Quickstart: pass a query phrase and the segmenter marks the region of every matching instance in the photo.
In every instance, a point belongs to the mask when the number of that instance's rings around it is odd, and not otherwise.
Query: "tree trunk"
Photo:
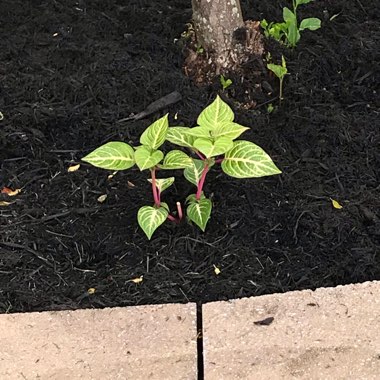
[[[216,73],[229,69],[234,69],[240,65],[245,52],[246,53],[262,55],[263,49],[262,40],[259,32],[255,29],[256,25],[244,23],[240,4],[240,0],[192,0],[193,20],[196,36],[198,43],[207,51],[216,67]],[[236,38],[239,34],[243,36],[243,40]]]

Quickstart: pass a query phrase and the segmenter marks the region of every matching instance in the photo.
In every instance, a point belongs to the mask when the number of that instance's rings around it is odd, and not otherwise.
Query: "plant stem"
[[[182,203],[178,202],[176,204],[178,213],[178,217],[179,221],[182,220],[183,216],[183,214],[181,204]]]
[[[156,185],[155,168],[151,169],[152,189],[155,206],[160,207],[160,197],[159,192]]]
[[[204,161],[205,159],[205,157],[198,151],[196,150],[194,151],[199,158]]]
[[[222,163],[224,159],[225,158],[219,158],[221,159],[216,159],[215,162],[217,164]]]
[[[198,200],[200,199],[204,184],[206,176],[208,172],[209,168],[209,167],[207,163],[206,164],[203,171],[199,182],[198,185],[196,196],[196,200]]]
[[[167,219],[171,220],[170,221],[178,223],[178,220],[173,216],[169,214],[168,213]]]
[[[280,105],[283,99],[283,78],[284,77],[280,78],[280,90],[279,99]]]
[[[181,204],[182,203],[178,202],[176,204],[177,206],[178,216],[177,218],[169,214],[168,213],[167,219],[178,224],[182,220],[183,216],[183,214]]]

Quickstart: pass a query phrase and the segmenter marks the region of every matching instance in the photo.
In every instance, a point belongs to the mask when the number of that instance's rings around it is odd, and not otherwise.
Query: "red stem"
[[[208,164],[206,164],[202,173],[200,181],[199,180],[196,196],[196,200],[198,200],[200,199],[204,184],[205,180],[207,174],[209,169]]]
[[[196,155],[202,160],[204,161],[206,159],[205,156],[202,155],[199,151],[195,150]]]
[[[223,162],[224,158],[219,158],[221,159],[217,159],[216,158],[215,163],[218,164],[220,163]]]
[[[177,219],[173,216],[169,214],[168,213],[167,219],[169,219],[171,221],[178,223]]]
[[[151,170],[152,188],[153,196],[155,205],[158,207],[160,207],[160,197],[159,192],[156,185],[155,168],[154,168],[152,169]]]
[[[177,205],[178,217],[178,218],[175,217],[169,214],[168,213],[167,219],[178,224],[182,220],[183,216],[182,208],[180,202],[177,202],[176,205]]]

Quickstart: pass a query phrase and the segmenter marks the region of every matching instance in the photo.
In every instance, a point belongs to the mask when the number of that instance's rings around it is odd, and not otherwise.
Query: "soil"
[[[255,81],[247,75],[242,82],[233,77],[233,85],[222,94],[218,78],[212,84],[199,87],[183,73],[184,47],[180,36],[191,19],[191,1],[183,0],[91,0],[2,0],[0,6],[0,70],[1,86],[0,109],[5,118],[0,122],[0,188],[22,189],[17,196],[0,195],[0,312],[35,311],[196,301],[203,302],[380,279],[380,169],[379,88],[380,34],[378,1],[340,0],[315,2],[300,9],[300,17],[320,17],[323,27],[315,32],[305,31],[297,48],[292,51],[267,42],[275,60],[283,53],[287,60],[289,73],[284,82],[284,102],[279,106],[277,81],[273,77],[262,78],[274,92],[253,94]],[[122,140],[136,145],[143,129],[166,112],[170,112],[172,124],[193,126],[200,111],[213,100],[218,92],[233,106],[239,123],[252,128],[242,137],[263,147],[283,172],[280,176],[243,180],[231,179],[218,170],[211,173],[204,191],[213,198],[212,218],[204,234],[186,221],[178,225],[165,223],[149,242],[136,223],[137,208],[153,202],[145,173],[135,168],[108,178],[111,173],[82,163],[76,172],[67,171],[89,152],[109,140]],[[251,1],[242,2],[244,18],[280,21],[284,1]],[[143,110],[148,104],[173,91],[181,92],[182,101],[139,121],[120,123],[116,121]],[[180,172],[176,172],[176,186],[167,191],[167,200],[172,209],[192,191]],[[245,107],[248,88],[254,100],[254,108]],[[276,107],[272,114],[266,109],[270,102]],[[102,203],[97,200],[103,193],[109,197]],[[332,199],[338,201],[342,208],[333,208]]]

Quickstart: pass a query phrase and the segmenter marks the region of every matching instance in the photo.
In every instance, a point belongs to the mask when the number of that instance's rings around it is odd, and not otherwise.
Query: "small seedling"
[[[196,46],[196,53],[198,54],[202,54],[204,51],[204,49],[201,44],[198,43]]]
[[[203,190],[207,174],[213,166],[220,165],[223,172],[228,175],[235,178],[253,178],[273,175],[281,173],[267,153],[261,148],[252,142],[243,140],[236,140],[243,132],[249,129],[234,122],[234,114],[231,108],[218,96],[213,103],[204,109],[198,117],[196,127],[191,128],[179,126],[169,127],[168,115],[163,116],[148,127],[142,134],[140,138],[140,145],[135,148],[123,142],[113,141],[101,146],[81,159],[97,167],[114,171],[129,169],[136,164],[140,171],[147,170],[151,176],[148,180],[151,184],[154,202],[153,206],[147,205],[140,208],[137,217],[140,226],[149,240],[157,228],[168,219],[178,223],[183,217],[181,202],[176,202],[176,216],[171,214],[167,203],[163,202],[161,198],[163,191],[167,190],[175,181],[175,177],[157,178],[157,171],[174,170],[183,170],[183,174],[186,180],[196,186],[196,192],[188,196],[186,200],[187,208],[186,214],[189,220],[194,222],[203,232],[210,217],[212,206],[211,199],[207,198]],[[160,149],[166,141],[189,150],[193,157],[178,149],[169,151],[166,155]]]
[[[279,97],[280,101],[280,105],[283,99],[283,81],[286,74],[288,74],[286,63],[284,56],[282,56],[282,61],[281,65],[270,63],[267,64],[267,68],[273,72],[279,79],[280,83],[280,92]]]
[[[268,23],[265,19],[260,22],[260,24],[264,31],[265,36],[268,38],[270,37],[293,48],[295,47],[300,39],[301,33],[303,30],[308,29],[313,31],[319,29],[321,25],[321,20],[317,18],[309,18],[303,19],[299,26],[297,19],[297,9],[299,5],[309,3],[313,0],[292,0],[293,11],[286,7],[283,8],[283,16],[284,22],[280,23]]]
[[[220,82],[222,86],[223,91],[225,91],[228,87],[232,85],[232,81],[231,79],[227,79],[222,75],[220,75]]]

